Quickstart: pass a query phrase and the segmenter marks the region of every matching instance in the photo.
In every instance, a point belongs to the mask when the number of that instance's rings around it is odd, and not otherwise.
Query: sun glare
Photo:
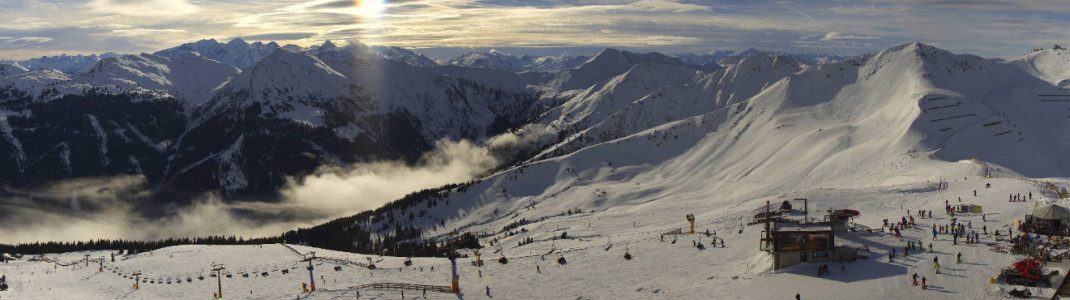
[[[386,7],[385,0],[354,0],[359,15],[365,17],[377,17],[383,14]]]

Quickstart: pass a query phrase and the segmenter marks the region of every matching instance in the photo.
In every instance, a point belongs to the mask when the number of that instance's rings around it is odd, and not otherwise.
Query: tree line
[[[402,217],[394,217],[396,211],[404,217],[404,211],[424,205],[429,208],[440,204],[448,205],[450,191],[463,192],[478,181],[470,181],[464,183],[447,185],[437,188],[418,191],[376,209],[337,219],[312,227],[293,230],[271,237],[247,238],[239,236],[216,236],[185,238],[171,238],[147,241],[115,239],[102,239],[64,242],[56,241],[10,244],[0,244],[0,253],[29,254],[59,253],[98,250],[120,250],[129,253],[139,253],[177,245],[244,245],[282,243],[297,244],[332,250],[366,254],[420,257],[444,257],[456,255],[455,249],[466,248],[480,248],[478,237],[471,233],[456,233],[441,241],[422,239],[425,229],[408,223],[412,221],[411,211],[407,221]]]

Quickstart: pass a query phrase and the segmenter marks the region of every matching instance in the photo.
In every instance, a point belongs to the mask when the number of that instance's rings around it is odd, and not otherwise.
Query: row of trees
[[[430,241],[422,238],[424,229],[403,221],[394,215],[423,205],[428,207],[437,206],[439,202],[449,203],[446,199],[451,191],[462,192],[479,181],[471,181],[461,184],[452,184],[437,188],[418,191],[376,209],[337,219],[312,227],[288,231],[278,236],[247,239],[239,236],[216,236],[189,238],[171,238],[152,241],[118,240],[105,239],[70,242],[58,242],[54,241],[13,244],[0,244],[0,253],[35,254],[73,252],[93,250],[124,250],[134,253],[144,252],[171,246],[196,244],[209,245],[233,245],[283,243],[298,244],[333,250],[367,254],[378,254],[398,256],[439,257],[454,255],[454,249],[480,247],[477,237],[470,233],[459,234],[443,241]]]
[[[64,242],[51,241],[47,242],[22,243],[13,245],[5,244],[0,244],[0,252],[7,253],[33,254],[71,252],[97,250],[124,250],[133,253],[138,253],[171,246],[195,244],[214,245],[232,245],[276,243],[280,241],[277,237],[246,239],[242,237],[230,236],[210,236],[199,238],[171,238],[152,241],[143,241],[116,239],[117,240],[103,239],[86,241]]]

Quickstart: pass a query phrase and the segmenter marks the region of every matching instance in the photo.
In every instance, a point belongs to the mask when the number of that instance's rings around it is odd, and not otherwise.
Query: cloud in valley
[[[149,239],[219,235],[237,235],[247,237],[273,236],[299,227],[304,227],[375,208],[415,191],[474,179],[494,169],[500,162],[489,150],[466,140],[437,142],[435,149],[425,154],[417,164],[409,165],[399,162],[380,162],[355,164],[343,167],[323,167],[314,174],[303,178],[293,178],[282,192],[283,202],[225,202],[213,194],[204,195],[190,205],[181,207],[168,206],[169,214],[158,218],[146,217],[136,203],[150,194],[143,175],[76,179],[55,183],[36,189],[10,191],[0,205],[0,243],[26,242],[56,240],[65,241],[106,238]],[[515,146],[517,140],[508,142]]]

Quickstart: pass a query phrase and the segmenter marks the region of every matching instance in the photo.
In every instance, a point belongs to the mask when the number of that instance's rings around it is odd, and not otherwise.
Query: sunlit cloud
[[[9,48],[30,47],[44,43],[54,40],[52,38],[44,37],[20,37],[18,38],[0,38],[0,49]]]
[[[199,7],[190,3],[186,0],[93,0],[86,4],[86,7],[98,13],[140,16],[177,16],[190,14],[198,12]]]
[[[878,37],[860,36],[857,35],[843,34],[839,32],[830,32],[821,37],[820,41],[846,40],[871,40],[878,39]]]
[[[679,0],[261,0],[202,1],[198,0],[93,0],[81,3],[52,0],[19,0],[0,11],[0,29],[10,38],[46,37],[54,41],[0,49],[0,57],[11,58],[38,56],[44,53],[149,52],[208,37],[224,40],[236,37],[308,46],[330,40],[357,40],[370,45],[387,45],[421,49],[436,48],[581,48],[622,47],[635,50],[674,53],[755,47],[768,50],[855,54],[872,52],[903,43],[918,41],[939,45],[953,51],[1000,57],[1027,52],[1034,47],[1070,40],[1068,11],[1070,6],[1061,1],[1006,1],[864,0],[848,2],[829,0],[794,2],[764,0],[723,2]]]

